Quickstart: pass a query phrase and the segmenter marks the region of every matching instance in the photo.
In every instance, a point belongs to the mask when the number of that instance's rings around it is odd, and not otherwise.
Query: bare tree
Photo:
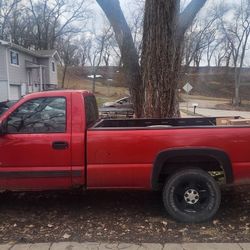
[[[22,0],[1,0],[0,3],[0,39],[8,40],[6,39],[10,38],[9,36],[10,32],[9,27],[8,27],[11,16],[13,16],[13,12],[16,10],[18,5],[21,1]]]
[[[135,104],[135,112],[138,117],[142,115],[143,95],[142,97],[143,89],[142,81],[139,63],[139,59],[136,48],[134,44],[132,35],[123,13],[120,6],[119,0],[96,0],[100,6],[104,11],[113,28],[115,35],[120,51],[124,69],[127,77],[127,80],[131,95],[133,103]]]
[[[135,105],[135,112],[137,117],[145,116],[150,117],[170,117],[178,115],[177,101],[176,98],[177,87],[181,65],[182,46],[185,32],[192,23],[196,15],[206,2],[206,0],[192,0],[184,10],[180,14],[180,1],[176,0],[164,1],[166,0],[146,0],[144,22],[144,26],[141,69],[139,64],[137,51],[132,37],[131,32],[125,19],[118,0],[97,0],[110,22],[114,30],[121,53],[125,72],[126,73],[132,99]]]
[[[193,62],[196,67],[198,68],[202,59],[206,52],[207,60],[210,67],[211,58],[216,46],[216,41],[215,37],[216,33],[216,28],[215,23],[217,18],[215,14],[209,11],[209,15],[205,16],[200,16],[194,20],[193,24],[189,28],[185,34],[184,49],[184,53],[183,57],[185,66],[187,67]]]
[[[228,22],[227,20],[221,18],[221,27],[224,34],[228,42],[231,49],[231,54],[233,59],[233,63],[235,70],[235,92],[234,105],[239,106],[240,104],[240,93],[239,91],[241,83],[241,73],[244,62],[248,42],[250,34],[250,0],[241,0],[240,4],[234,5],[230,15],[233,15],[233,21]]]
[[[36,45],[36,49],[49,49],[54,48],[55,43],[58,38],[67,35],[71,35],[80,32],[80,28],[76,27],[75,23],[80,22],[84,22],[88,19],[89,15],[89,11],[85,0],[74,1],[64,0],[42,0],[37,2],[33,0],[29,0],[29,9],[32,14],[33,24],[33,34],[35,39]]]
[[[230,44],[225,36],[220,37],[222,38],[218,38],[218,41],[213,49],[213,55],[212,53],[209,55],[214,57],[215,65],[218,67],[226,66],[228,68],[230,65],[231,60],[232,56],[232,49],[230,45]],[[208,59],[211,60],[212,60],[212,58]]]
[[[109,42],[111,52],[113,56],[112,55],[113,59],[115,65],[116,64],[119,68],[122,67],[122,60],[120,51],[114,34],[113,35],[110,39]]]
[[[197,66],[198,68],[204,52],[207,47],[207,41],[206,37],[205,28],[203,27],[199,27],[198,23],[194,23],[196,24],[192,27],[186,32],[184,46],[184,52],[185,66],[190,66],[191,62],[192,63]]]
[[[111,26],[104,26],[100,34],[96,34],[96,32],[93,33],[93,37],[91,49],[89,52],[88,59],[92,67],[92,75],[93,79],[92,84],[92,92],[95,93],[96,84],[97,72],[102,61],[107,55],[108,51],[107,50],[110,38],[114,35],[113,34],[111,28]],[[107,58],[104,59],[108,60]]]
[[[113,57],[112,52],[113,51],[112,47],[112,43],[113,39],[112,38],[114,35],[112,31],[111,32],[111,28],[110,26],[108,32],[110,33],[106,36],[106,40],[104,44],[103,53],[103,61],[106,67],[107,66],[108,67],[110,65],[110,61],[112,58]]]
[[[80,39],[76,39],[75,45],[76,43],[78,47],[77,54],[78,59],[79,63],[79,67],[80,66],[83,68],[86,64],[91,53],[91,49],[92,43],[91,38],[83,34]]]
[[[207,64],[209,68],[211,65],[211,61],[215,52],[221,43],[221,41],[216,39],[214,35],[213,35],[209,37],[208,38],[208,42],[206,52],[206,54]]]
[[[131,5],[133,6],[128,5],[128,8],[130,12],[130,19],[128,24],[131,30],[131,32],[135,46],[135,47],[140,58],[142,50],[142,46],[143,28],[143,18],[144,14],[145,0],[137,0]]]
[[[72,37],[68,36],[70,37],[62,38],[60,38],[57,43],[57,47],[61,57],[63,61],[63,69],[62,84],[62,88],[66,87],[65,86],[65,80],[67,72],[68,67],[73,65],[78,66],[79,64],[79,58],[77,55],[78,46],[72,41]]]

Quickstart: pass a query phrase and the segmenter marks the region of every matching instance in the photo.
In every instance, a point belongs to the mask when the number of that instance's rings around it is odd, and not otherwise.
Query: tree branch
[[[97,2],[104,12],[110,23],[113,28],[118,45],[120,49],[125,72],[127,79],[133,103],[142,104],[142,94],[141,96],[143,86],[142,85],[141,75],[140,72],[139,59],[132,36],[131,31],[125,18],[121,8],[119,0],[95,0]],[[135,109],[135,113],[139,116],[142,114],[141,105],[136,105]]]
[[[183,36],[187,29],[189,28],[197,14],[200,10],[205,4],[207,0],[192,0],[189,4],[180,15],[179,19],[178,30],[180,36]]]
[[[120,48],[121,52],[124,53],[124,64],[128,63],[128,67],[131,63],[131,58],[135,64],[138,64],[138,57],[131,33],[130,29],[127,23],[120,6],[119,0],[96,0],[100,7],[101,7],[113,28],[115,33],[116,39]],[[126,61],[126,57],[129,57],[127,63]]]

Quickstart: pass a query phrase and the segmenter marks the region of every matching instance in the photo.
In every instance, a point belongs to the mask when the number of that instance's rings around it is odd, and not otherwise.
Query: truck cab
[[[85,186],[85,132],[87,124],[94,122],[98,117],[97,109],[95,99],[93,95],[87,91],[49,91],[27,95],[0,117],[1,128],[0,145],[0,188],[3,190],[33,190],[56,189],[62,189],[80,185]],[[88,109],[85,111],[85,101],[89,104]]]

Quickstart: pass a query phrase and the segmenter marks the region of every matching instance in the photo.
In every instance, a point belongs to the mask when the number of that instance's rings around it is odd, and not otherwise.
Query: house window
[[[19,54],[17,52],[11,51],[10,50],[10,54],[11,64],[14,65],[19,65]]]
[[[55,64],[56,63],[52,62],[52,71],[55,72]]]

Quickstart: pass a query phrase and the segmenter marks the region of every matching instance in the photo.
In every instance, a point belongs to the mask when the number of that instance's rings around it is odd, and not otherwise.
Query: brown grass
[[[109,87],[100,82],[96,81],[96,89],[95,94],[98,104],[100,105],[108,101],[113,101],[122,97],[129,95],[129,93],[128,89],[124,87],[120,87],[112,86]],[[69,89],[78,89],[92,91],[92,80],[85,79],[77,76],[75,75],[68,74],[66,77],[65,81],[64,88]],[[60,72],[59,73],[59,81],[60,83],[62,78]]]

